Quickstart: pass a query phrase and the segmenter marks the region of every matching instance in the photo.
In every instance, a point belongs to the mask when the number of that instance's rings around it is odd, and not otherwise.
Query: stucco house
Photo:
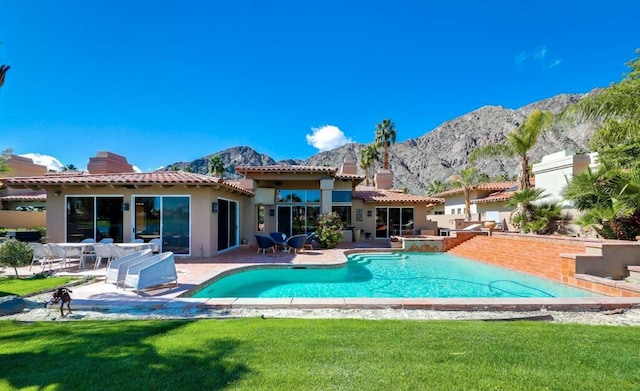
[[[237,167],[236,171],[244,176],[243,180],[227,181],[220,178],[179,171],[161,171],[136,174],[123,156],[101,151],[88,165],[89,172],[50,173],[45,175],[6,178],[5,182],[10,188],[45,191],[47,196],[47,240],[51,242],[78,242],[86,238],[101,239],[108,236],[118,242],[126,242],[138,238],[148,241],[154,238],[162,238],[162,251],[173,251],[177,256],[208,257],[246,243],[253,243],[256,234],[278,231],[289,235],[314,232],[319,215],[333,211],[340,215],[346,228],[343,240],[354,240],[354,233],[385,240],[393,235],[412,233],[429,223],[427,219],[427,205],[434,202],[433,198],[406,194],[391,189],[392,178],[388,171],[376,182],[389,188],[363,188],[358,186],[364,178],[358,174],[355,163],[347,158],[341,168],[317,166],[259,166]]]

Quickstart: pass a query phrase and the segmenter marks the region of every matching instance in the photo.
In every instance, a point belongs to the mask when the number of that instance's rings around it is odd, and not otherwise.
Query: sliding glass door
[[[85,239],[94,239],[98,242],[104,238],[111,238],[116,242],[123,242],[123,214],[122,209],[123,201],[123,197],[81,196],[70,196],[66,198],[66,242],[79,242]]]
[[[376,207],[376,238],[389,238],[392,236],[413,234],[413,228],[414,209],[410,207]]]
[[[224,250],[238,245],[238,202],[222,199],[218,199],[218,251]]]
[[[162,246],[161,251],[171,251],[175,254],[190,255],[190,197],[186,196],[136,196],[134,199],[135,210],[134,221],[134,234],[135,238],[140,238],[147,242],[155,238],[162,238]]]

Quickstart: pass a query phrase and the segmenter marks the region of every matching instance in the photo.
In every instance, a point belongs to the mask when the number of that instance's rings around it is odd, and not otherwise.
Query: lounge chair
[[[304,250],[304,245],[307,239],[307,234],[302,234],[298,235],[295,235],[291,237],[287,240],[287,246],[289,247],[289,251],[293,248],[296,255],[298,250]]]
[[[312,232],[308,234],[303,247],[305,249],[309,249],[313,250],[313,245],[312,243],[315,237],[315,232]]]
[[[158,238],[154,238],[149,241],[153,253],[158,253],[161,251],[162,247],[162,239]]]
[[[271,237],[269,237],[261,235],[255,235],[258,246],[257,254],[258,253],[259,253],[261,249],[263,253],[264,254],[266,250],[271,249],[275,254],[275,250],[276,244]]]
[[[107,265],[105,283],[110,280],[115,281],[116,286],[120,287],[120,283],[124,282],[129,265],[150,257],[153,255],[150,249],[145,249],[113,260]]]
[[[131,287],[135,289],[138,296],[139,290],[161,285],[174,281],[178,287],[177,274],[175,266],[175,260],[173,252],[165,252],[150,257],[132,264],[128,267],[127,274],[125,278],[123,288]]]
[[[287,240],[287,235],[281,232],[271,232],[270,235],[271,239],[275,242],[276,246],[281,246],[283,249],[286,248]]]

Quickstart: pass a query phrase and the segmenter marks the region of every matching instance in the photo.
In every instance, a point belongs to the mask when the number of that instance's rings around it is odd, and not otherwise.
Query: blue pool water
[[[443,253],[362,253],[349,256],[346,266],[333,269],[306,268],[302,269],[290,265],[284,268],[254,270],[236,273],[217,280],[196,293],[192,297],[201,298],[241,297],[271,298],[292,297],[318,298],[329,297],[414,298],[517,298],[592,297],[598,294],[521,273]]]

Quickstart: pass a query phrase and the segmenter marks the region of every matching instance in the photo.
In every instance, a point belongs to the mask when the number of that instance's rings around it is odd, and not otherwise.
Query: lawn
[[[23,296],[39,292],[50,290],[59,286],[64,285],[75,279],[68,277],[31,278],[24,278],[20,279],[0,277],[0,297],[10,295],[14,295]]]
[[[0,389],[113,390],[134,389],[147,390],[492,390],[640,390],[640,330],[636,327],[594,326],[525,322],[355,320],[263,319],[133,321],[99,321],[26,323],[0,321]]]

